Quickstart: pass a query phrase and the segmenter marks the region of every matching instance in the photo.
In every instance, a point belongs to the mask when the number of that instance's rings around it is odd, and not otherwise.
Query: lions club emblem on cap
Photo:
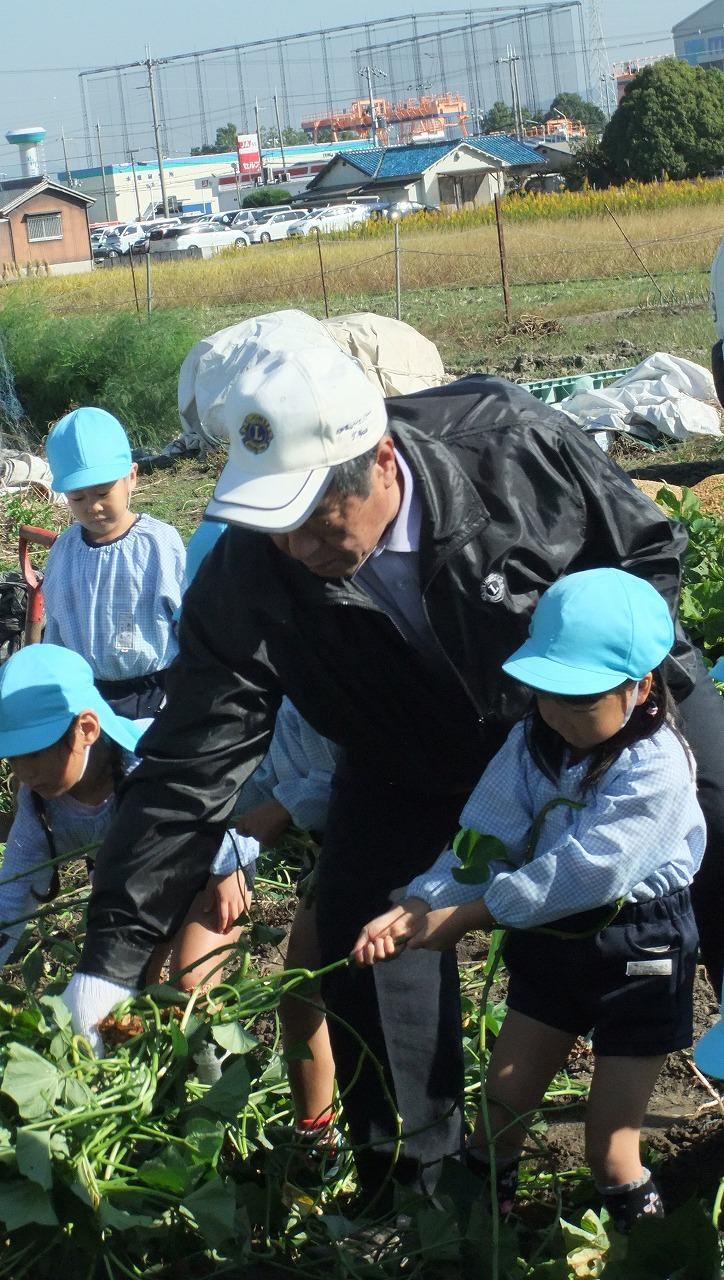
[[[270,445],[273,437],[272,427],[267,418],[258,413],[250,413],[244,419],[240,429],[240,435],[244,447],[254,454],[266,451]]]

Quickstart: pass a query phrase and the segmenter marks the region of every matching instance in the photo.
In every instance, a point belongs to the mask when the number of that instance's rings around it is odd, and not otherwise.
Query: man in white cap
[[[204,563],[184,602],[179,657],[169,673],[167,706],[141,743],[142,763],[125,786],[116,822],[98,857],[83,960],[67,994],[78,1025],[87,1025],[129,988],[141,986],[148,957],[160,936],[174,930],[205,876],[240,787],[265,754],[284,692],[316,730],[342,747],[321,857],[317,901],[323,964],[348,954],[361,926],[386,906],[391,892],[429,864],[455,833],[461,809],[479,774],[528,705],[526,690],[501,672],[501,663],[524,639],[539,593],[568,571],[603,565],[625,568],[653,581],[675,610],[686,534],[643,496],[585,434],[515,385],[482,375],[386,403],[350,357],[330,348],[311,319],[284,313],[250,320],[227,357],[197,376],[196,403],[200,419],[230,440],[229,458],[206,514],[231,525]],[[460,1152],[462,1058],[455,954],[413,951],[388,966],[335,972],[324,987],[337,1072],[363,1190],[376,1191],[389,1171],[399,1111],[406,1140],[394,1176],[431,1186],[442,1157]],[[724,709],[690,644],[680,633],[670,668],[672,689],[688,711],[685,727],[699,756],[701,795],[721,849],[724,815],[720,778]],[[709,933],[710,964],[721,963],[721,936]],[[722,856],[710,860],[709,895],[724,867]],[[363,1040],[384,1070],[384,1089],[372,1058],[359,1059]]]

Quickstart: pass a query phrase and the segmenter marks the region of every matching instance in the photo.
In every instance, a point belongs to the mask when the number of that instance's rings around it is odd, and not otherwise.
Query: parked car
[[[152,239],[151,244],[151,251],[172,252],[190,258],[202,258],[204,249],[215,250],[226,247],[245,248],[249,246],[249,236],[238,228],[219,228],[215,224],[168,228],[161,239]]]
[[[236,212],[233,218],[231,225],[235,227],[240,227],[244,229],[256,225],[259,220],[259,213],[268,214],[268,210],[261,211],[248,209],[243,209]]]
[[[289,226],[299,220],[300,210],[276,210],[263,219],[250,226],[247,230],[251,243],[267,243],[273,240],[281,240],[286,238]]]
[[[369,209],[363,206],[343,205],[324,209],[289,225],[287,234],[291,237],[304,236],[314,233],[318,228],[320,233],[349,230],[367,220],[370,215]]]
[[[138,223],[121,224],[112,231],[103,243],[102,250],[98,256],[113,258],[123,256],[131,250],[143,252],[143,248],[136,250],[137,246],[148,244],[148,234],[142,225]]]
[[[378,205],[372,207],[370,215],[374,218],[394,219],[402,218],[415,213],[439,214],[441,211],[439,207],[410,200],[380,202]]]

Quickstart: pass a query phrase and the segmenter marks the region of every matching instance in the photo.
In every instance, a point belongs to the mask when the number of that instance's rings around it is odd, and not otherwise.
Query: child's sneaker
[[[325,1122],[304,1124],[295,1127],[286,1165],[282,1196],[286,1204],[314,1204],[322,1190],[337,1180],[341,1173],[345,1153],[342,1135],[331,1119]]]

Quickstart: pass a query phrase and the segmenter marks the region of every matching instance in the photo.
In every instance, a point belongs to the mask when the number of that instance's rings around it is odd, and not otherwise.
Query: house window
[[[62,238],[61,212],[32,215],[28,214],[26,218],[26,222],[28,241],[33,242],[45,241]]]

